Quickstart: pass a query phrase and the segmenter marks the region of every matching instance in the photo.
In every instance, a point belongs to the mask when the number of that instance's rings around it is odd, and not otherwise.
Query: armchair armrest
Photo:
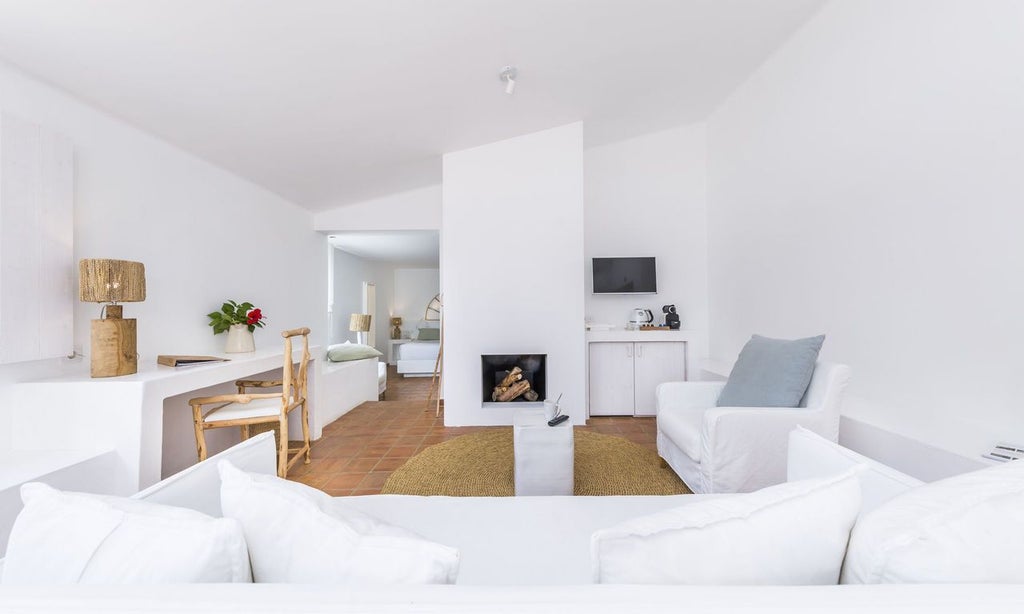
[[[664,409],[673,410],[705,410],[715,407],[718,398],[725,385],[724,381],[700,382],[669,382],[658,385],[656,389],[656,406],[658,414]]]
[[[767,486],[785,482],[789,433],[799,425],[816,432],[822,430],[827,418],[822,410],[802,408],[754,408],[720,407],[706,411],[702,427],[702,455],[701,470],[708,492],[750,492]]]

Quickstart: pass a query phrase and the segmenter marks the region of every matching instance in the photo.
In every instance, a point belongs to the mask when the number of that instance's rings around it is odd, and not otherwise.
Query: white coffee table
[[[514,452],[514,474],[515,496],[545,495],[572,495],[574,487],[574,439],[571,421],[566,421],[554,427],[548,426],[542,409],[525,409],[516,411],[513,418]]]

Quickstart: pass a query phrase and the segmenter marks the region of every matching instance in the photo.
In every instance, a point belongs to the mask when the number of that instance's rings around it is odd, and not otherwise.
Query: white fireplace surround
[[[582,123],[575,123],[443,156],[442,248],[442,290],[445,298],[444,400],[446,425],[511,425],[514,411],[523,403],[482,404],[480,355],[546,353],[546,395],[551,398],[563,395],[561,406],[575,424],[585,423],[584,253],[583,162]]]

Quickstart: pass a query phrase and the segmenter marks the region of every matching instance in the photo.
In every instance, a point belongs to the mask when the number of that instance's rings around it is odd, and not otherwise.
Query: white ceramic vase
[[[255,346],[253,333],[248,330],[248,326],[244,324],[232,324],[228,330],[225,351],[227,353],[238,353],[251,352],[255,350]]]

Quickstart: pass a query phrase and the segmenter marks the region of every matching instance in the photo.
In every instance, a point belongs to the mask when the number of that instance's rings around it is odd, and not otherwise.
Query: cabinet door
[[[653,416],[656,412],[655,388],[664,382],[685,380],[686,370],[685,342],[636,342],[635,347],[635,416]]]
[[[590,415],[632,415],[634,406],[634,344],[630,342],[597,342],[589,344],[589,393]]]

